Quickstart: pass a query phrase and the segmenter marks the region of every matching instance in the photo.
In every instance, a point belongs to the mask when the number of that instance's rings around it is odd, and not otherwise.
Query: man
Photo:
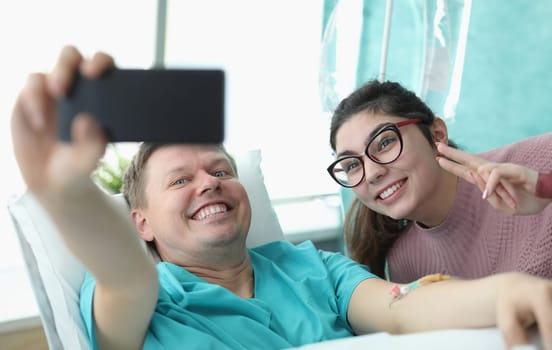
[[[236,176],[237,171],[223,148],[215,145],[166,145],[140,152],[125,183],[125,193],[131,204],[131,219],[113,208],[108,197],[92,182],[90,175],[105,150],[106,138],[91,116],[81,116],[74,121],[71,144],[60,143],[56,137],[55,100],[70,89],[76,70],[88,77],[96,77],[114,64],[110,56],[100,53],[86,61],[74,47],[66,47],[52,73],[31,75],[16,104],[11,120],[14,149],[24,180],[57,225],[67,245],[93,275],[85,281],[81,298],[81,309],[94,346],[103,349],[178,348],[283,348],[334,338],[377,331],[400,333],[435,329],[500,326],[508,346],[528,342],[524,327],[537,322],[545,346],[552,347],[552,282],[523,274],[503,274],[472,281],[450,280],[426,285],[410,292],[376,278],[363,267],[336,253],[319,252],[307,243],[297,246],[284,242],[273,243],[250,250],[245,248],[251,213],[247,195]],[[163,262],[155,265],[142,247],[136,229],[143,240],[153,242]]]

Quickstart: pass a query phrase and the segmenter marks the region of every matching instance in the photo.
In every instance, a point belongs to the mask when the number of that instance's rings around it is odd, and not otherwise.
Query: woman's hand
[[[482,198],[486,199],[496,209],[511,214],[534,214],[540,212],[549,204],[550,200],[540,198],[536,196],[536,187],[538,172],[525,166],[509,163],[495,163],[479,157],[465,153],[442,143],[437,143],[437,149],[439,153],[437,160],[442,168],[477,186],[482,192]]]
[[[53,70],[48,74],[39,73],[31,74],[19,95],[13,110],[11,123],[14,152],[24,180],[31,191],[36,192],[68,190],[83,180],[89,181],[91,172],[96,168],[98,160],[102,157],[107,141],[103,132],[90,116],[80,115],[74,121],[72,127],[72,143],[61,142],[57,135],[57,99],[65,95],[71,87],[77,72],[88,78],[97,77],[114,65],[112,57],[102,53],[97,53],[89,60],[85,60],[76,48],[68,46],[63,49]]]

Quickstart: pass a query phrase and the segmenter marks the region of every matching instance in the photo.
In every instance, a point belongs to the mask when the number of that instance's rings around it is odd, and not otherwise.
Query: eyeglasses
[[[402,154],[403,142],[399,128],[406,125],[415,124],[422,122],[420,118],[416,118],[394,123],[385,124],[381,128],[376,130],[374,134],[369,140],[364,153],[369,159],[378,164],[388,164],[393,162]],[[359,185],[365,179],[365,169],[362,155],[353,155],[340,158],[333,162],[327,169],[331,177],[340,185],[349,188]]]

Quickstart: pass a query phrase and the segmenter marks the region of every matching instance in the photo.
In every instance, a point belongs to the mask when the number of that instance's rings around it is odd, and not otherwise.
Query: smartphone
[[[58,133],[60,140],[71,142],[71,125],[74,118],[80,112],[90,113],[104,129],[110,142],[141,142],[180,143],[221,143],[224,139],[225,83],[224,71],[217,69],[113,69],[95,80],[78,76],[70,92],[58,101]]]

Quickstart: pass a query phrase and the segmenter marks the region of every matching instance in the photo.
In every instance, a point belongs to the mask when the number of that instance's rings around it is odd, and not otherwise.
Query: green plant
[[[123,176],[130,163],[130,159],[123,156],[117,147],[113,144],[109,144],[105,153],[110,152],[115,156],[115,162],[109,162],[105,156],[99,163],[97,168],[93,174],[93,177],[96,182],[111,194],[115,194],[120,193],[123,182]]]

